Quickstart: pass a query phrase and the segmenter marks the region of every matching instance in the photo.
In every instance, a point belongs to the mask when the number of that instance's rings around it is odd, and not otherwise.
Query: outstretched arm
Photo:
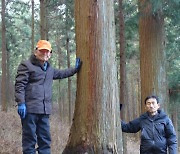
[[[79,72],[80,68],[81,68],[82,62],[80,59],[81,58],[76,58],[76,60],[75,67],[73,68],[69,68],[64,70],[60,70],[56,69],[54,70],[54,74],[53,79],[61,79],[66,78],[72,76],[76,73]]]
[[[122,131],[128,133],[137,133],[140,129],[140,119],[138,118],[134,120],[129,122],[130,123],[127,123],[123,121],[121,121],[121,123]]]

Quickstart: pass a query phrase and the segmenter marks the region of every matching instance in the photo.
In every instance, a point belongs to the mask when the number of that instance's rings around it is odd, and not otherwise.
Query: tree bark
[[[63,152],[63,154],[82,153],[97,154],[104,153],[113,153],[122,154],[122,137],[120,119],[119,100],[119,96],[117,78],[117,67],[115,58],[116,54],[115,41],[115,31],[113,5],[113,0],[101,0],[97,1],[91,0],[75,0],[75,12],[76,32],[77,56],[80,57],[83,62],[82,68],[77,76],[77,93],[73,123],[71,128],[68,142],[66,147]]]
[[[151,2],[147,0],[139,0],[140,4],[139,8],[140,10],[139,32],[140,38],[140,61],[141,83],[141,94],[142,108],[142,112],[146,111],[145,110],[145,108],[144,99],[149,95],[157,95],[160,99],[161,104],[162,102],[162,108],[167,109],[166,104],[168,100],[167,98],[168,94],[167,95],[166,74],[165,62],[164,39],[164,21],[161,8],[159,8],[154,11],[153,10]]]

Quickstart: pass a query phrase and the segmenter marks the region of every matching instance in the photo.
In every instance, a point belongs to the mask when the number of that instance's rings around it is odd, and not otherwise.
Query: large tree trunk
[[[139,0],[140,15],[139,27],[140,43],[140,61],[141,83],[141,90],[142,112],[144,112],[144,100],[146,96],[154,94],[155,95],[159,96],[160,100],[162,104],[162,109],[163,107],[166,111],[166,104],[168,100],[167,98],[168,94],[167,95],[166,74],[165,62],[164,39],[164,21],[161,8],[154,10],[150,1],[146,0]]]
[[[2,71],[1,86],[1,110],[3,111],[7,111],[8,106],[7,101],[7,86],[8,88],[7,81],[7,57],[6,42],[6,34],[5,19],[5,0],[2,0],[1,2],[2,8],[1,15],[2,21],[1,25],[2,23],[2,61],[1,59],[2,65]]]
[[[120,121],[119,98],[117,78],[117,72],[115,56],[116,56],[115,41],[115,31],[113,5],[113,0],[101,0],[97,1],[91,0],[75,0],[75,14],[76,30],[77,56],[81,58],[83,62],[82,67],[77,77],[77,95],[76,100],[74,117],[67,146],[63,152],[64,154],[81,153],[97,154],[108,153],[113,153],[122,154],[122,137]]]

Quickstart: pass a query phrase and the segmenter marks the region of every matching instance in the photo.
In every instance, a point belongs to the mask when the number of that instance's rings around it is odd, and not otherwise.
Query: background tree
[[[169,90],[170,102],[168,106],[168,110],[171,116],[176,130],[178,131],[180,127],[179,114],[176,112],[179,111],[180,107],[179,98],[180,100],[180,73],[177,72],[180,72],[179,61],[180,63],[180,51],[179,53],[180,44],[179,33],[180,27],[176,25],[180,25],[180,8],[179,10],[180,4],[178,0],[174,0],[172,1],[166,1],[164,4],[163,10],[165,15],[165,22],[166,42],[166,50],[167,58],[166,60],[167,64],[167,68],[168,86]],[[178,143],[179,143],[180,146],[180,140]],[[178,137],[180,139],[179,134]],[[177,117],[176,115],[177,113]]]
[[[115,31],[113,7],[113,1],[109,0],[94,1],[90,0],[86,1],[82,0],[75,0],[75,12],[77,51],[77,56],[81,58],[83,62],[83,66],[77,79],[77,93],[73,123],[71,129],[68,143],[63,153],[118,153],[122,153],[121,128],[120,123],[119,100],[117,80],[117,71],[115,57]]]
[[[53,53],[57,54],[61,57],[57,58],[54,55],[51,60],[51,63],[56,66],[60,65],[61,69],[69,67],[73,65],[74,67],[75,59],[75,50],[74,19],[74,1],[72,0],[68,0],[66,1],[50,1],[48,5],[49,14],[48,16],[48,20],[52,22],[48,23],[49,27],[51,27],[49,30],[49,38],[53,41],[55,40],[53,48]],[[59,106],[61,106],[60,110],[62,111],[61,115],[65,115],[60,117],[65,122],[71,123],[72,121],[72,116],[74,109],[74,105],[76,88],[76,76],[74,76],[69,79],[65,79],[57,82],[55,80],[54,85],[54,89],[55,89],[53,93],[54,97],[54,105],[56,105],[56,98],[58,98],[57,102],[58,102]],[[67,53],[67,49],[68,49],[69,55],[68,57]],[[71,87],[70,89],[67,87]],[[71,106],[69,105],[71,102]],[[68,61],[69,58],[69,63]]]
[[[65,17],[66,31],[66,42],[67,58],[67,67],[70,68],[70,53],[69,44],[70,46],[69,41],[70,43],[69,32],[70,30],[68,25],[70,24],[68,24],[69,18],[69,11],[70,7],[68,7],[68,1],[66,1]],[[71,102],[72,98],[71,95],[72,97],[71,93],[72,95],[71,90],[71,78],[68,78],[68,93],[67,97],[68,96],[67,98],[69,106],[69,125],[71,125],[72,121],[72,117],[73,113],[72,108],[73,104]]]
[[[13,93],[14,83],[17,67],[21,60],[27,59],[31,53],[31,47],[32,43],[31,39],[32,35],[32,14],[31,9],[32,5],[31,0],[8,0],[6,3],[6,39],[7,61],[7,78],[10,84],[5,84],[8,89],[8,113],[0,112],[2,114],[8,115],[13,109],[16,118],[16,108],[12,108],[12,104],[14,104],[14,95]],[[164,32],[165,42],[165,49],[166,57],[165,61],[167,65],[167,82],[166,82],[170,98],[168,106],[168,113],[172,118],[177,130],[180,130],[180,114],[177,115],[177,121],[174,114],[180,107],[179,99],[180,71],[180,54],[179,50],[180,46],[180,31],[179,27],[180,23],[180,5],[179,0],[166,0],[162,1],[158,0],[151,0],[153,15],[158,9],[160,4],[162,4],[162,9],[164,18],[165,34]],[[71,52],[70,61],[70,65],[74,67],[76,46],[75,39],[74,8],[74,0],[48,0],[46,5],[48,10],[46,14],[49,29],[48,30],[48,36],[49,40],[52,44],[53,52],[50,62],[55,68],[67,68],[66,36],[66,28],[68,29],[69,45],[69,49]],[[126,64],[128,103],[128,121],[133,119],[140,114],[141,101],[140,72],[139,33],[138,35],[139,18],[141,15],[138,11],[138,4],[137,0],[127,0],[123,2],[125,28],[126,48]],[[58,119],[58,123],[52,125],[56,130],[60,130],[58,124],[65,127],[68,133],[68,127],[66,124],[69,120],[68,88],[68,80],[65,79],[60,81],[55,81],[53,87],[53,118],[50,120]],[[34,42],[37,42],[41,38],[40,33],[40,1],[34,0]],[[120,63],[119,26],[119,6],[118,0],[115,0],[115,12],[116,40],[116,57],[118,64],[118,69],[120,72]],[[52,130],[52,137],[57,137],[59,141],[53,140],[52,144],[53,154],[61,152],[64,147],[58,145],[63,144],[61,138],[63,137],[59,133]],[[71,92],[72,110],[74,110],[74,103],[76,95],[76,75],[71,78],[72,83],[71,86]],[[1,144],[0,149],[0,154],[6,145],[15,145],[12,138],[6,143],[7,136],[4,137],[5,141],[0,137],[1,141],[5,144]],[[14,125],[8,126],[14,131],[9,131],[4,125],[4,123],[0,133],[3,137],[4,130],[8,130],[8,137],[10,132],[15,133],[20,131],[15,131]],[[68,9],[68,22],[66,22],[66,17],[65,12],[67,7]],[[0,122],[7,121],[7,117],[3,115]],[[0,62],[0,77],[2,77],[2,62]],[[132,136],[128,134],[128,143],[133,140]],[[2,61],[2,50],[0,50],[0,58]],[[0,35],[0,44],[2,44],[2,35]],[[62,112],[61,116],[59,117],[60,108]],[[2,1],[0,1],[0,5],[2,8]],[[9,119],[13,120],[14,115]],[[1,88],[2,84],[0,84],[0,92]],[[66,133],[62,134],[66,137]],[[14,138],[18,140],[18,136]],[[59,109],[58,105],[61,106]]]
[[[40,27],[41,39],[48,40],[48,34],[47,19],[47,1],[49,0],[40,0]]]
[[[154,10],[153,6],[151,2],[147,0],[139,0],[140,19],[139,20],[139,32],[140,38],[139,42],[140,46],[140,59],[141,81],[141,92],[142,108],[142,112],[144,112],[145,108],[144,99],[145,101],[146,96],[154,94],[155,95],[160,96],[158,97],[162,99],[159,101],[163,104],[160,106],[166,110],[167,110],[167,102],[168,100],[167,89],[165,59],[165,53],[164,46],[165,48],[164,27],[164,20],[162,12],[162,3],[159,2],[157,8]]]
[[[128,116],[128,98],[127,87],[126,65],[126,52],[125,45],[126,47],[125,34],[125,25],[124,21],[123,4],[123,0],[119,0],[119,26],[120,24],[119,28],[120,34],[119,32],[120,38],[119,42],[120,46],[120,103],[122,104],[123,108],[121,110],[121,118],[126,121]],[[123,133],[123,153],[126,154],[127,152],[127,140],[126,133]]]
[[[7,91],[8,84],[7,77],[7,57],[6,40],[6,30],[5,13],[6,4],[5,6],[5,0],[1,0],[2,8],[1,12],[2,24],[1,22],[2,26],[2,34],[1,32],[2,36],[2,61],[1,59],[2,65],[2,69],[1,86],[1,106],[2,111],[7,111],[8,106]]]
[[[31,28],[32,26],[32,33],[31,38],[32,36],[31,40],[32,44],[31,48],[32,52],[33,52],[35,48],[33,47],[35,46],[34,43],[34,34],[35,36],[34,31],[34,17],[35,15],[34,16],[35,12],[34,8],[35,10],[34,5],[34,0],[31,0],[32,10],[32,23]]]
[[[126,44],[125,37],[125,27],[123,11],[123,1],[121,0],[119,0],[119,17],[120,27],[119,25],[120,31],[119,29],[120,33],[120,44],[119,42],[120,46],[120,101],[123,105],[123,109],[121,110],[124,111],[120,114],[122,114],[122,118],[125,119],[127,114],[124,114],[127,112],[127,108],[126,107],[128,106],[127,102],[128,104],[127,97],[128,99],[127,95],[127,91],[126,74],[126,55],[125,48]]]

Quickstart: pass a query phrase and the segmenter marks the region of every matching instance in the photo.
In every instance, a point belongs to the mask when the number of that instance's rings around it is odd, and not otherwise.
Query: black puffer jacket
[[[51,114],[52,106],[51,108],[52,90],[52,86],[53,80],[58,79],[60,79],[72,76],[76,73],[76,69],[75,68],[71,68],[64,70],[58,70],[51,67],[49,63],[48,62],[47,69],[45,72],[43,65],[41,65],[34,55],[32,55],[29,60],[23,62],[19,65],[16,78],[15,87],[15,99],[17,103],[26,103],[28,113],[45,114]]]
[[[141,138],[140,153],[143,154],[167,154],[167,147],[169,151],[169,154],[176,154],[177,152],[177,140],[175,132],[173,125],[171,121],[168,117],[163,111],[159,110],[158,109],[158,114],[151,118],[148,115],[148,113],[146,113],[142,115],[138,118],[126,124],[126,123],[122,121],[121,124],[123,133],[124,132],[131,133],[135,133],[141,130]]]

